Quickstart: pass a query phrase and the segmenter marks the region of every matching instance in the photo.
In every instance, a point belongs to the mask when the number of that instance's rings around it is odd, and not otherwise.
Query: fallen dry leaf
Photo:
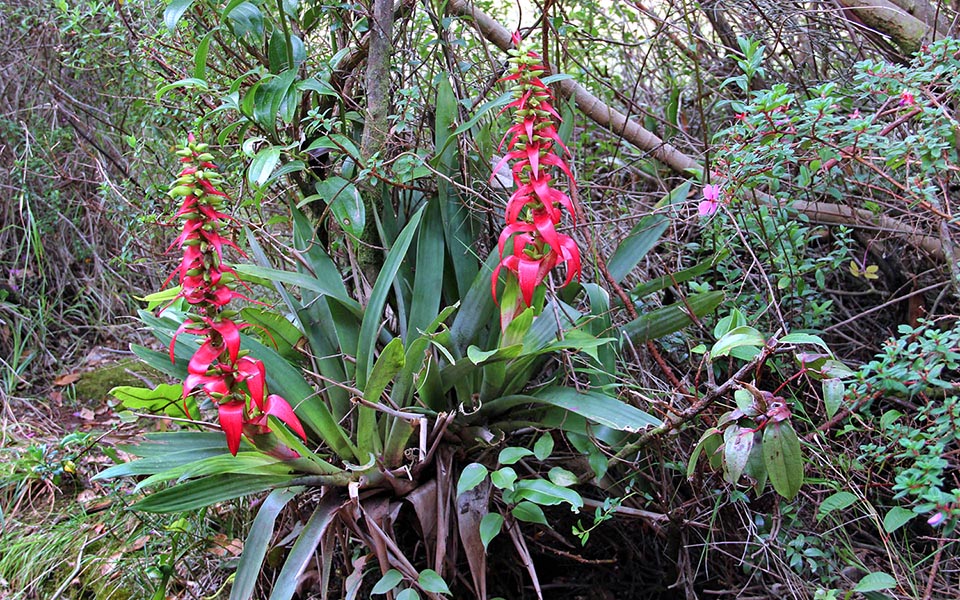
[[[81,374],[75,372],[73,373],[65,374],[58,377],[54,380],[54,385],[63,387],[74,383],[81,378]]]

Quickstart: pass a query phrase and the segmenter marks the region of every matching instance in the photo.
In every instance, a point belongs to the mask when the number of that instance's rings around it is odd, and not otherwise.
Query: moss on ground
[[[129,359],[103,366],[83,374],[75,384],[76,399],[81,400],[101,401],[107,397],[111,389],[118,386],[148,386],[148,381],[154,385],[165,382],[166,376],[153,368],[136,359]]]

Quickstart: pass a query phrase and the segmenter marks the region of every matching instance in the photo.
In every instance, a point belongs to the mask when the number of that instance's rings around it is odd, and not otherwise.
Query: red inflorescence
[[[302,438],[306,439],[303,428],[287,401],[278,395],[266,393],[265,369],[263,363],[240,349],[240,330],[244,325],[237,320],[237,312],[225,309],[226,305],[235,298],[248,299],[233,288],[242,282],[235,271],[223,264],[223,247],[230,247],[243,254],[235,244],[220,234],[223,225],[233,219],[219,210],[227,195],[216,188],[221,180],[205,144],[197,143],[191,134],[186,146],[177,152],[185,166],[169,192],[169,196],[184,199],[176,215],[182,222],[182,231],[170,247],[180,246],[183,251],[183,260],[167,281],[179,276],[181,289],[178,295],[190,305],[189,316],[177,331],[170,345],[170,356],[173,361],[176,338],[183,333],[206,337],[190,360],[183,390],[184,398],[198,391],[205,393],[218,407],[220,425],[225,434],[230,452],[236,456],[243,433],[250,435],[269,431],[267,416],[273,415],[286,424]]]
[[[569,178],[571,190],[575,189],[575,180],[568,166],[556,151],[556,146],[568,153],[557,132],[560,117],[553,105],[554,99],[550,90],[539,77],[547,70],[538,54],[521,46],[520,34],[513,34],[515,49],[511,51],[512,72],[503,80],[515,82],[514,99],[504,110],[513,109],[514,123],[501,142],[501,149],[506,142],[508,152],[492,171],[497,174],[503,165],[512,162],[510,170],[516,187],[506,206],[506,225],[499,238],[500,262],[491,277],[494,297],[500,270],[505,268],[516,278],[521,292],[517,308],[531,305],[535,289],[556,265],[566,265],[566,285],[581,274],[580,250],[572,237],[555,231],[565,209],[575,218],[574,206],[569,196],[552,185],[554,180],[551,173],[558,169]],[[513,254],[504,258],[504,250],[513,235]],[[517,311],[507,310],[501,315],[513,315]],[[510,318],[501,325],[506,328]]]

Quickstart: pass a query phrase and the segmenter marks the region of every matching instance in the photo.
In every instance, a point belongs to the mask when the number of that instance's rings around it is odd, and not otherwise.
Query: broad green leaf
[[[380,580],[376,583],[371,591],[371,594],[385,594],[395,588],[403,579],[402,573],[395,569],[390,569],[382,576]]]
[[[243,550],[239,561],[230,594],[229,600],[250,600],[255,592],[256,580],[262,569],[263,561],[271,542],[277,517],[287,503],[297,495],[306,489],[301,486],[275,490],[268,495],[261,505],[244,540]]]
[[[651,280],[640,284],[629,293],[636,298],[642,298],[648,295],[664,289],[682,284],[692,280],[708,271],[728,256],[730,252],[726,249],[722,249],[715,255],[711,258],[703,261],[692,267]]]
[[[183,15],[190,7],[195,0],[171,0],[164,11],[163,19],[168,30],[173,34],[179,21]]]
[[[253,117],[256,122],[270,132],[276,132],[276,122],[280,114],[281,106],[296,79],[297,69],[291,69],[275,76],[266,76],[261,84],[254,93]]]
[[[404,366],[406,359],[402,341],[398,339],[394,339],[383,348],[374,366],[363,392],[364,398],[370,402],[380,402],[382,394],[397,374]]]
[[[162,86],[158,88],[155,97],[157,103],[169,91],[180,88],[196,88],[202,91],[208,91],[209,87],[206,81],[198,78],[186,78]]]
[[[621,431],[636,433],[648,427],[656,427],[662,424],[659,419],[616,398],[597,392],[589,391],[581,392],[565,387],[551,387],[537,392],[534,397],[535,401],[563,408],[596,423]]]
[[[572,510],[576,511],[583,507],[583,501],[579,493],[571,489],[559,486],[547,480],[541,479],[519,480],[515,485],[514,493],[517,498],[529,500],[542,506],[557,505],[565,502],[571,505]]]
[[[433,569],[425,569],[418,575],[418,584],[424,591],[432,593],[451,595],[451,591],[443,579]]]
[[[884,572],[874,572],[868,574],[861,579],[855,587],[853,591],[862,593],[879,591],[889,589],[897,588],[897,580],[890,575]]]
[[[820,521],[832,512],[845,509],[853,505],[857,500],[857,496],[849,492],[843,491],[839,491],[824,499],[820,505],[817,512],[817,520]]]
[[[457,483],[457,497],[479,485],[488,475],[488,470],[484,465],[477,463],[471,463],[464,468]]]
[[[411,588],[407,588],[398,593],[395,600],[420,600],[420,595],[415,589]]]
[[[845,386],[842,380],[835,378],[830,378],[822,380],[822,386],[823,396],[826,413],[828,418],[833,418],[839,410],[842,405],[845,393]]]
[[[504,490],[502,489],[512,490],[518,477],[517,473],[512,467],[506,466],[492,472],[490,474],[492,484],[499,489]]]
[[[306,152],[323,148],[334,150],[339,154],[344,154],[355,159],[359,158],[360,153],[354,142],[347,137],[341,134],[331,134],[328,136],[322,136],[313,141],[308,147],[303,150]]]
[[[732,350],[743,347],[763,347],[766,342],[765,338],[754,328],[749,326],[740,326],[729,331],[720,338],[714,345],[710,352],[712,358],[722,357],[728,355]]]
[[[159,513],[182,512],[209,506],[213,504],[246,496],[270,489],[283,486],[292,480],[293,476],[221,474],[181,483],[152,494],[135,504],[134,508],[146,512]]]
[[[269,600],[291,600],[299,587],[301,576],[308,565],[316,558],[317,548],[323,535],[331,524],[343,502],[337,493],[327,493],[322,497],[294,543],[280,572],[273,583],[272,591]]]
[[[656,244],[670,223],[668,216],[662,213],[655,212],[646,216],[633,228],[628,236],[621,241],[613,255],[607,262],[607,270],[616,282],[621,282]],[[655,210],[675,203],[681,203],[685,201],[688,195],[692,182],[687,180],[669,193],[656,205]]]
[[[562,487],[570,487],[579,483],[579,481],[576,475],[570,471],[561,467],[552,467],[548,473],[548,479],[555,484]]]
[[[549,527],[548,523],[541,507],[529,501],[521,501],[511,510],[511,514],[517,519],[521,521],[540,524]]]
[[[259,41],[262,39],[264,31],[264,22],[263,15],[258,7],[254,4],[250,2],[245,1],[237,3],[233,2],[224,9],[223,14],[225,18],[229,23],[233,32],[238,37],[242,37],[251,36],[254,40]]]
[[[747,324],[746,319],[739,309],[732,309],[730,314],[720,319],[714,327],[714,337],[719,339],[731,330],[743,326]]]
[[[331,281],[331,276],[337,272],[325,270],[314,276],[308,274],[281,270],[246,264],[239,264],[234,266],[235,270],[243,276],[246,281],[248,277],[258,278],[268,282],[277,282],[301,287],[334,298],[356,316],[362,316],[363,311],[359,304],[348,295],[342,285],[342,280]]]
[[[147,388],[128,386],[119,386],[111,389],[109,393],[120,401],[125,408],[136,411],[157,414],[164,414],[175,417],[197,418],[199,414],[194,396],[183,399],[183,385],[160,384],[152,390]]]
[[[818,336],[801,332],[799,333],[791,333],[779,338],[778,343],[802,345],[802,344],[819,346],[828,352],[830,352],[828,345]]]
[[[482,519],[480,525],[480,538],[485,550],[487,549],[489,544],[501,531],[504,520],[502,516],[498,513],[487,513]]]
[[[502,465],[513,465],[521,459],[528,456],[532,456],[534,453],[530,449],[519,447],[508,447],[501,450],[497,461]]]
[[[214,456],[199,458],[188,463],[159,472],[141,481],[136,485],[135,490],[152,487],[164,481],[193,479],[206,476],[224,474],[273,475],[285,475],[292,471],[291,466],[274,457],[258,452],[238,452],[236,456],[222,453]]]
[[[257,152],[250,164],[247,177],[250,184],[254,185],[261,186],[267,181],[279,161],[282,152],[281,148],[273,146],[268,146]]]
[[[281,28],[276,28],[270,38],[268,45],[269,66],[271,72],[276,73],[292,68],[298,68],[306,59],[306,48],[301,38],[295,34],[290,33],[290,46],[293,52],[293,60],[291,61],[288,48],[286,36]]]
[[[765,464],[773,487],[780,495],[789,500],[796,496],[803,482],[803,462],[799,440],[793,427],[786,421],[768,423],[764,430],[762,446]]]
[[[337,222],[343,230],[354,237],[359,237],[362,233],[366,222],[365,211],[360,193],[354,184],[347,180],[337,176],[333,176],[316,183],[316,192],[326,203]]]
[[[541,461],[546,460],[552,453],[554,446],[554,441],[552,436],[548,431],[539,437],[534,446],[533,451],[536,458]]]
[[[623,333],[636,344],[641,344],[650,340],[654,340],[678,331],[692,324],[693,321],[688,314],[688,306],[698,318],[705,316],[714,311],[724,298],[723,291],[712,291],[694,294],[688,297],[685,302],[680,302],[656,309],[641,316],[623,326]]]
[[[902,527],[917,515],[914,511],[901,507],[894,507],[884,516],[883,523],[883,528],[888,533],[892,533]]]
[[[686,473],[687,479],[692,478],[695,472],[698,459],[707,447],[707,440],[710,438],[718,438],[722,435],[720,429],[714,428],[710,428],[703,433],[692,452],[688,464]]]
[[[215,29],[206,33],[197,47],[194,57],[194,68],[193,77],[200,80],[205,80],[206,72],[207,59],[209,51],[209,47],[212,39],[217,30]]]
[[[729,426],[724,433],[725,442],[723,451],[724,469],[724,477],[730,484],[737,484],[749,460],[754,443],[755,432],[751,429],[734,426]]]

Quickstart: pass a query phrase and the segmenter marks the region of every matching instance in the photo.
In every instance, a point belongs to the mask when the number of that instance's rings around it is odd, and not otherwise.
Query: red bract
[[[183,398],[200,391],[217,405],[220,424],[225,434],[229,451],[236,456],[245,427],[255,434],[269,433],[268,415],[274,415],[305,440],[306,435],[291,406],[282,397],[266,392],[266,371],[262,362],[246,354],[241,348],[240,330],[246,325],[237,321],[235,311],[226,311],[225,306],[235,298],[248,299],[233,288],[237,283],[244,285],[236,271],[222,264],[224,246],[243,254],[233,241],[221,235],[221,228],[234,219],[219,210],[227,195],[218,189],[220,177],[205,144],[199,144],[190,136],[188,144],[178,152],[184,167],[168,195],[184,199],[176,215],[182,222],[181,233],[170,247],[182,247],[183,259],[168,281],[178,276],[181,289],[177,297],[189,303],[191,315],[176,331],[170,345],[170,357],[174,361],[174,348],[179,335],[186,334],[206,337],[188,362],[188,375],[183,384]]]
[[[530,306],[536,289],[556,265],[565,264],[567,277],[564,286],[581,274],[580,252],[572,237],[557,232],[556,228],[562,220],[562,209],[567,209],[575,223],[575,211],[570,196],[553,186],[552,170],[558,169],[568,177],[571,191],[575,190],[575,180],[569,167],[556,151],[555,146],[568,153],[557,132],[560,117],[553,105],[554,99],[551,91],[540,78],[546,68],[537,54],[521,46],[522,41],[518,33],[512,37],[516,48],[511,52],[512,71],[502,80],[515,82],[514,99],[504,110],[513,110],[514,123],[505,134],[499,147],[507,146],[507,154],[493,167],[496,174],[504,164],[511,163],[510,171],[517,189],[511,196],[506,207],[506,226],[500,236],[498,246],[501,259],[491,278],[494,297],[500,271],[505,268],[518,283],[521,293],[516,306],[502,307],[501,324],[504,329],[523,306]],[[504,248],[513,235],[513,255],[504,257]]]

